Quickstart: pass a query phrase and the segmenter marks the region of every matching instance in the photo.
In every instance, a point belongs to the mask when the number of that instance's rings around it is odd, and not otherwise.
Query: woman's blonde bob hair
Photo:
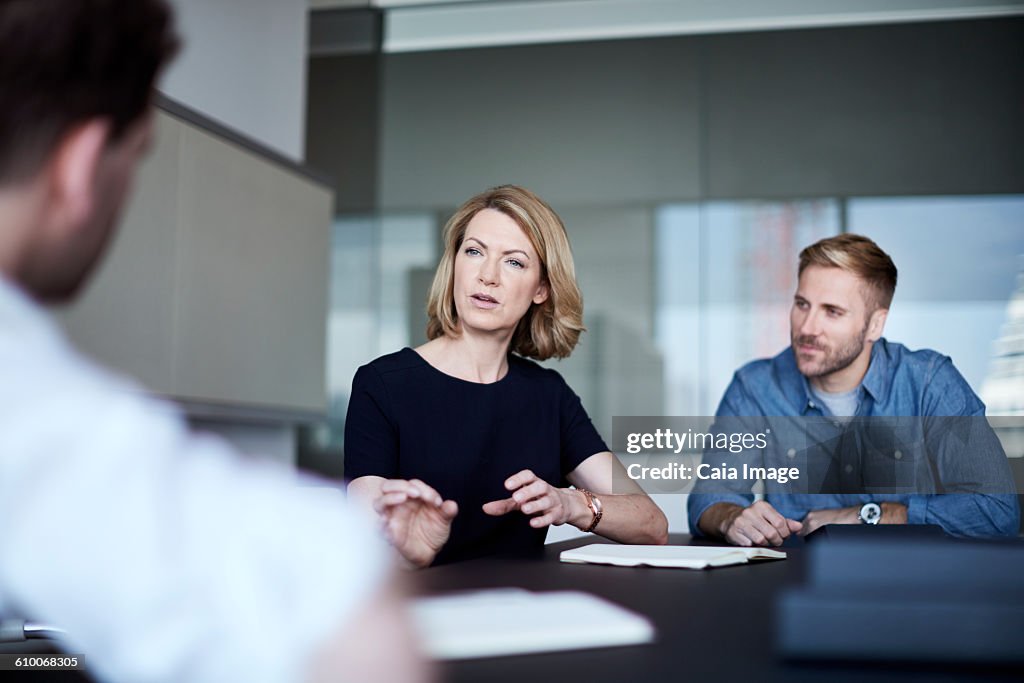
[[[427,305],[428,320],[427,337],[431,340],[442,336],[459,337],[461,331],[454,300],[454,264],[470,221],[480,210],[489,209],[500,211],[518,224],[530,241],[541,262],[541,279],[548,284],[549,296],[542,304],[532,304],[517,326],[511,341],[510,350],[520,355],[540,360],[569,357],[585,327],[582,322],[583,310],[582,296],[575,278],[574,264],[568,239],[563,223],[551,207],[527,189],[513,185],[503,185],[483,192],[466,201],[449,220],[445,227],[443,236],[445,248],[433,281]]]

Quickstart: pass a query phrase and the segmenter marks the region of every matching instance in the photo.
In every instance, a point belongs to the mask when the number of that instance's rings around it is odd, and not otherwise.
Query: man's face
[[[801,273],[791,312],[791,340],[799,371],[808,378],[821,378],[842,371],[851,365],[861,354],[866,352],[870,316],[864,294],[865,285],[855,276],[839,268],[815,266],[809,266]]]
[[[97,164],[92,190],[90,209],[77,226],[58,243],[49,245],[44,263],[38,264],[29,286],[42,301],[61,302],[73,298],[100,262],[119,221],[123,207],[132,187],[136,168],[151,146],[153,131],[153,116],[148,112],[141,119],[130,125],[117,140],[106,145]]]

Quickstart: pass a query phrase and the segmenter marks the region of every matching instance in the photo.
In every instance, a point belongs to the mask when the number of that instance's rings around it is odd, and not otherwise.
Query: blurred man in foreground
[[[48,621],[67,630],[66,650],[83,654],[91,672],[103,679],[129,681],[273,681],[296,680],[415,681],[423,678],[389,573],[386,551],[337,494],[295,485],[295,474],[245,461],[221,443],[190,434],[172,406],[142,397],[129,384],[75,353],[40,306],[74,296],[104,252],[129,192],[135,169],[151,143],[153,83],[178,46],[164,0],[0,0],[0,613]]]

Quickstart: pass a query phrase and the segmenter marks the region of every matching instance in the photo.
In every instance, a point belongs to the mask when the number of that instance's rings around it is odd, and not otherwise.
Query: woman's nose
[[[479,280],[486,285],[494,285],[498,283],[498,273],[499,271],[498,264],[490,259],[485,259],[480,268],[479,275]]]

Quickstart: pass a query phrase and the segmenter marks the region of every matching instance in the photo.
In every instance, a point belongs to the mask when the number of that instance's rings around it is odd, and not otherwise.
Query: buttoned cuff
[[[906,503],[907,507],[907,524],[920,525],[926,523],[928,507],[928,496],[922,495],[911,495]]]

